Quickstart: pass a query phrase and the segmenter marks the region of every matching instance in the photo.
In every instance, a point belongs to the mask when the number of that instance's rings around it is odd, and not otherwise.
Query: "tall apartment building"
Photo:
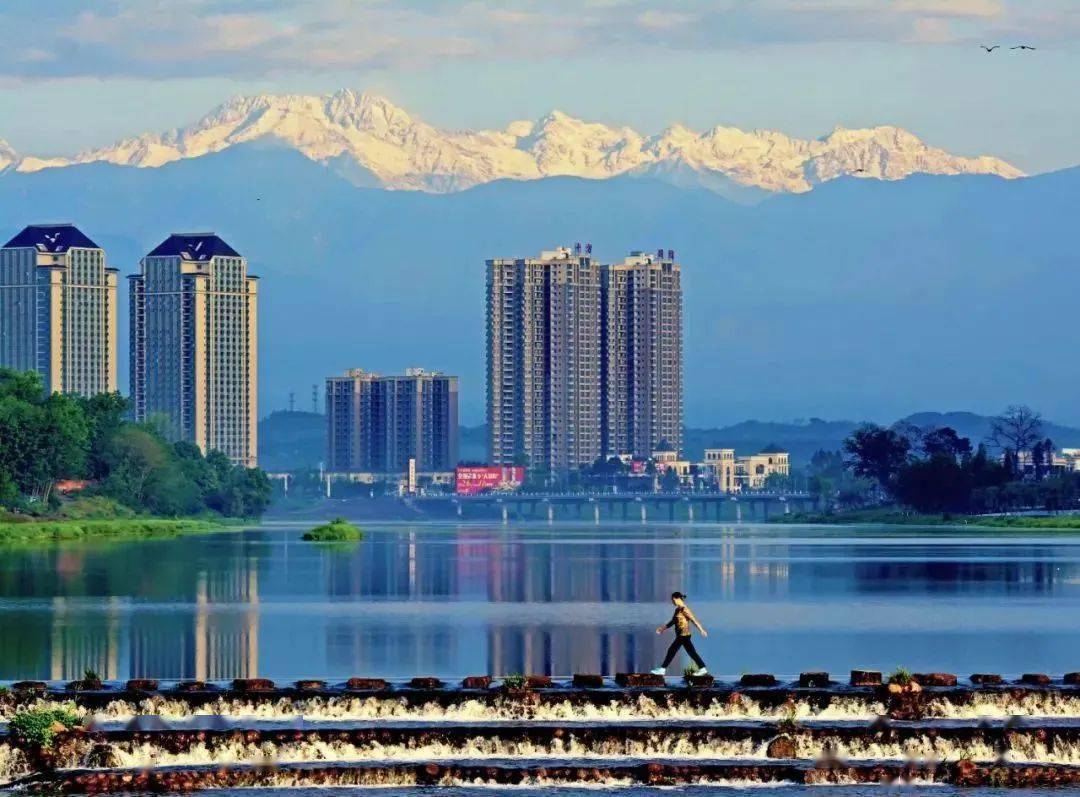
[[[247,260],[214,233],[183,233],[171,235],[141,260],[141,273],[130,277],[131,393],[136,420],[157,416],[167,419],[167,428],[174,439],[190,441],[205,451],[220,450],[235,463],[253,467],[257,457],[257,317],[258,278],[247,273]]]
[[[416,369],[407,369],[404,375],[384,376],[359,369],[348,370],[343,376],[329,377],[326,381],[327,447],[327,469],[337,472],[403,473],[409,471],[409,459],[415,459],[418,472],[452,471],[458,463],[458,377]]]
[[[0,366],[40,372],[47,391],[91,395],[117,390],[117,270],[106,266],[105,251],[72,224],[29,225],[0,249]]]
[[[680,267],[674,260],[674,251],[657,250],[656,255],[635,251],[621,262],[603,266],[602,449],[606,456],[629,453],[639,457],[649,457],[657,449],[681,450],[683,434],[682,357],[682,299]]]
[[[524,464],[556,474],[593,463],[601,452],[601,267],[591,256],[591,246],[583,252],[580,246],[541,252],[537,258],[487,260],[487,408],[490,460],[497,465]]]

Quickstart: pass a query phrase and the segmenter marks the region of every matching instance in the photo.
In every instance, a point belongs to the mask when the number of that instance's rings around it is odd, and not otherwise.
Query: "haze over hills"
[[[97,162],[150,168],[187,158],[197,158],[248,142],[271,139],[282,143],[361,186],[441,192],[456,191],[502,179],[531,180],[560,175],[604,179],[626,174],[658,177],[679,184],[697,184],[726,194],[742,187],[773,192],[801,192],[844,175],[893,180],[916,174],[990,174],[1008,178],[1023,176],[1019,170],[996,157],[960,157],[928,145],[906,130],[890,126],[851,130],[839,127],[821,139],[801,140],[776,132],[717,126],[701,134],[675,124],[656,136],[645,136],[630,128],[587,122],[555,110],[537,121],[514,121],[501,130],[449,131],[416,119],[383,97],[344,90],[328,95],[260,95],[229,100],[189,127],[160,134],[144,133],[108,147],[86,151],[73,158],[20,157],[0,149],[0,170],[7,166],[23,172]]]
[[[392,374],[415,364],[460,375],[462,423],[480,423],[484,404],[484,258],[530,255],[555,245],[591,241],[599,258],[613,261],[632,249],[674,248],[683,267],[685,299],[686,424],[699,429],[749,418],[840,417],[891,420],[927,406],[960,406],[991,415],[1011,403],[1026,403],[1065,423],[1080,423],[1080,378],[1071,367],[1080,337],[1071,321],[1080,284],[1073,231],[1080,192],[1080,169],[1008,181],[986,175],[915,176],[895,181],[837,178],[802,194],[776,194],[753,207],[730,201],[712,191],[646,178],[499,180],[459,192],[437,193],[360,188],[291,148],[263,140],[149,169],[95,163],[0,175],[0,215],[10,236],[28,222],[73,221],[108,250],[110,264],[132,274],[140,257],[175,230],[215,230],[250,259],[252,271],[260,275],[260,414],[287,406],[290,391],[304,397],[327,376],[357,366]],[[121,295],[121,352],[126,350],[126,296]]]

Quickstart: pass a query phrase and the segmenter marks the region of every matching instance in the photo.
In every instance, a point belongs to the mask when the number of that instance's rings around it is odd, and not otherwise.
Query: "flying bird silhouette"
[[[981,45],[979,46],[988,53],[992,53],[992,52],[1000,47],[1000,45],[987,46],[985,45]]]
[[[1012,50],[1029,50],[1033,51],[1037,49],[1033,46],[1023,45],[1018,45],[1010,48]]]

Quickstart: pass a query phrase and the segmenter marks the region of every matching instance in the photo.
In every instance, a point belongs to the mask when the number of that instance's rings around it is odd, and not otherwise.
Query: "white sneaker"
[[[666,669],[662,667],[658,667],[651,670],[651,674],[654,675],[662,676],[666,675]]]
[[[692,674],[696,677],[701,677],[709,674],[705,667],[701,667]]]

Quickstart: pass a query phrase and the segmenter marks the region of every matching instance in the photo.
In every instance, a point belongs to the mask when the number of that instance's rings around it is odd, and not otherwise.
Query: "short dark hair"
[[[679,591],[676,591],[671,594],[671,599],[686,599],[687,596],[683,593]]]

